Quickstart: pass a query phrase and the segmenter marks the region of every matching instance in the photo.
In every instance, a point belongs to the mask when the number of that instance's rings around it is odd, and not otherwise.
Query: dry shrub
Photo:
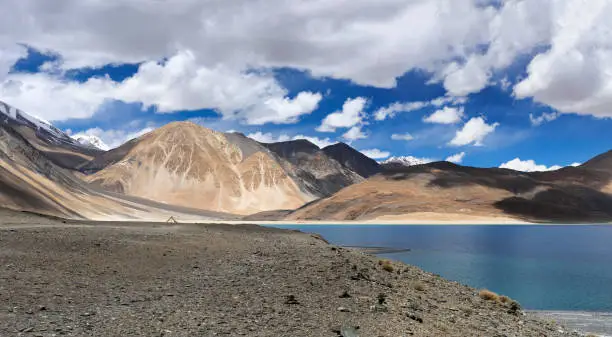
[[[485,300],[490,301],[494,301],[499,302],[500,300],[499,295],[491,291],[484,289],[479,292],[479,297]]]
[[[394,270],[394,268],[391,262],[387,260],[383,261],[379,261],[379,265],[381,265],[383,270],[387,271],[388,272],[393,272]]]
[[[414,289],[418,291],[425,291],[425,285],[422,283],[419,282],[414,285]]]
[[[509,297],[502,295],[500,296],[499,297],[499,301],[504,304],[508,303],[512,300]]]

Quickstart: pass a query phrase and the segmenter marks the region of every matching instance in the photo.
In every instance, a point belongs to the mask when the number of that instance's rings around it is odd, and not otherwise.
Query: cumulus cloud
[[[612,47],[610,43],[609,32],[612,28],[612,3],[605,0],[586,1],[574,0],[554,1],[555,20],[551,26],[552,32],[551,48],[534,56],[527,69],[527,77],[514,86],[514,94],[519,98],[532,97],[537,101],[551,106],[560,112],[567,113],[590,114],[597,117],[612,117],[612,53]]]
[[[351,142],[355,140],[361,139],[365,139],[369,136],[367,134],[363,132],[360,126],[355,126],[351,128],[341,136],[347,141]]]
[[[225,67],[207,68],[199,66],[196,56],[191,51],[182,51],[171,57],[164,64],[154,61],[143,63],[135,74],[121,82],[116,82],[107,77],[91,78],[83,83],[75,81],[62,80],[53,75],[43,73],[33,74],[10,74],[6,81],[0,84],[0,94],[8,103],[19,107],[25,111],[36,113],[49,120],[64,120],[70,118],[86,118],[92,116],[106,100],[118,100],[129,103],[142,103],[144,108],[155,107],[157,112],[166,113],[183,110],[214,109],[226,119],[235,119],[248,124],[259,125],[269,123],[284,124],[297,122],[300,116],[316,110],[322,98],[322,94],[309,92],[300,92],[293,98],[286,97],[287,92],[274,78],[271,74],[235,71]]]
[[[442,96],[429,101],[425,101],[403,102],[405,103],[397,102],[392,103],[387,106],[382,107],[375,111],[374,116],[375,120],[381,121],[395,117],[398,113],[416,111],[431,106],[439,107],[446,104],[453,105],[458,105],[466,103],[467,99],[466,97],[446,96]]]
[[[556,120],[560,115],[560,114],[556,112],[552,112],[550,113],[542,113],[541,115],[537,116],[530,113],[529,117],[530,121],[533,126],[538,126],[543,124],[549,122]]]
[[[4,3],[2,8],[7,14],[0,23],[0,81],[6,81],[8,67],[18,54],[8,52],[20,43],[61,55],[61,70],[127,63],[144,63],[167,59],[189,50],[195,57],[185,81],[172,82],[172,74],[158,75],[152,65],[150,77],[161,80],[162,91],[147,81],[134,81],[127,98],[158,106],[161,111],[170,109],[179,102],[186,106],[201,105],[193,93],[198,92],[207,99],[204,106],[252,123],[288,123],[316,108],[317,92],[290,98],[271,77],[260,73],[261,68],[286,67],[304,69],[314,76],[348,79],[358,84],[389,88],[396,86],[396,78],[411,70],[420,69],[435,74],[433,80],[443,83],[450,95],[464,96],[481,90],[492,82],[491,77],[515,62],[519,56],[540,52],[529,64],[526,77],[513,88],[517,98],[531,97],[564,113],[590,114],[600,117],[611,117],[612,87],[612,60],[608,32],[611,28],[612,4],[605,0],[571,0],[489,1],[459,0],[381,1],[376,0],[336,1],[318,0],[295,2],[278,0],[262,1],[224,1],[216,2],[185,0],[155,2],[155,6],[146,6],[138,1],[68,1],[51,9],[46,1],[21,0]],[[82,104],[88,107],[92,102],[73,104],[68,95],[58,95],[55,105],[72,108],[66,115],[78,116]],[[245,95],[236,95],[236,104],[226,100],[235,93],[234,84],[246,89]],[[260,111],[267,111],[272,117],[260,117]],[[160,99],[154,95],[169,89]],[[29,83],[21,82],[22,89],[28,87]]]
[[[131,130],[111,129],[105,130],[97,127],[85,130],[74,135],[74,137],[81,135],[95,136],[101,139],[110,149],[118,147],[128,141],[132,139],[137,138],[145,134],[154,130],[154,127],[149,126],[141,129],[135,130]]]
[[[388,106],[379,108],[374,114],[375,119],[380,121],[384,120],[388,118],[392,118],[399,113],[404,112],[408,112],[418,110],[423,108],[427,106],[427,102],[415,101],[417,102],[411,102],[403,103],[397,102],[393,103]]]
[[[404,133],[406,134],[392,134],[391,137],[392,140],[398,140],[409,141],[415,139],[413,138],[415,137],[408,133]]]
[[[384,159],[389,157],[391,153],[387,151],[383,151],[379,149],[374,148],[374,149],[361,150],[360,152],[367,156],[368,157],[374,159]]]
[[[360,97],[347,99],[343,105],[342,110],[331,113],[324,118],[321,125],[317,129],[317,131],[324,132],[334,132],[338,128],[349,128],[361,123],[366,116],[364,110],[368,102],[366,98]]]
[[[464,116],[464,108],[460,107],[459,108],[451,107],[444,107],[443,109],[439,109],[429,116],[426,117],[422,120],[427,123],[446,124],[454,124],[460,122]]]
[[[338,143],[335,141],[333,141],[329,138],[322,138],[307,136],[301,134],[293,136],[290,136],[286,134],[282,134],[275,136],[271,133],[263,133],[259,131],[257,132],[248,134],[247,137],[248,137],[262,143],[271,143],[288,141],[292,140],[305,139],[316,145],[320,148],[322,148]]]
[[[449,145],[454,146],[463,146],[471,144],[475,146],[482,146],[485,138],[490,134],[494,132],[499,123],[487,124],[483,117],[474,117],[467,122],[463,127],[463,128],[457,131],[455,137],[450,141]]]
[[[557,170],[562,168],[562,166],[556,165],[549,167],[543,165],[539,165],[533,160],[521,160],[520,158],[516,158],[512,160],[502,164],[499,167],[501,168],[510,169],[518,171],[528,172],[549,171]]]
[[[291,139],[292,138],[285,134],[280,134],[282,135],[275,136],[271,133],[263,133],[259,131],[257,132],[248,134],[247,137],[257,141],[261,143],[270,143],[283,142],[291,140]]]
[[[466,154],[465,152],[461,152],[450,156],[445,159],[446,161],[458,164],[462,163],[463,160]]]

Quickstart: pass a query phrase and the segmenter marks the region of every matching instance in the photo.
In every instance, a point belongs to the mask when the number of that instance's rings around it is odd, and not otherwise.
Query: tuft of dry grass
[[[499,301],[504,304],[508,303],[512,300],[509,297],[502,295],[500,296],[499,297]]]
[[[500,298],[499,295],[491,291],[484,289],[482,290],[480,290],[478,294],[479,297],[485,300],[490,301],[500,302]]]
[[[414,285],[414,289],[421,292],[424,291],[425,291],[425,285],[422,283],[419,282]]]
[[[394,268],[391,262],[392,261],[384,260],[380,260],[378,264],[382,266],[382,269],[388,272],[393,272],[394,270]]]

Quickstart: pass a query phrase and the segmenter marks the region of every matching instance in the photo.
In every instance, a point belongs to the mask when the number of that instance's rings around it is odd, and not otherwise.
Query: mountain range
[[[0,202],[7,208],[70,218],[107,219],[163,219],[172,215],[183,219],[316,220],[340,221],[347,220],[400,221],[417,217],[432,219],[516,219],[530,221],[610,221],[612,217],[612,150],[581,165],[548,172],[525,173],[506,169],[465,167],[446,162],[425,163],[412,161],[409,157],[392,159],[380,164],[343,142],[321,148],[305,139],[266,144],[258,142],[239,133],[222,133],[188,122],[173,122],[110,150],[97,137],[69,136],[49,123],[0,102]]]

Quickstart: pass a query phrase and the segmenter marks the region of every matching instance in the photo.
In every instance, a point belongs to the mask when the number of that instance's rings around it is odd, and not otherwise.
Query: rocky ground
[[[113,223],[69,222],[27,215],[0,212],[0,336],[369,336],[574,336],[560,331],[558,326],[531,318],[513,310],[512,305],[481,298],[476,290],[401,263],[381,263],[378,258],[355,250],[330,246],[320,238],[296,232],[245,225],[176,225]]]

